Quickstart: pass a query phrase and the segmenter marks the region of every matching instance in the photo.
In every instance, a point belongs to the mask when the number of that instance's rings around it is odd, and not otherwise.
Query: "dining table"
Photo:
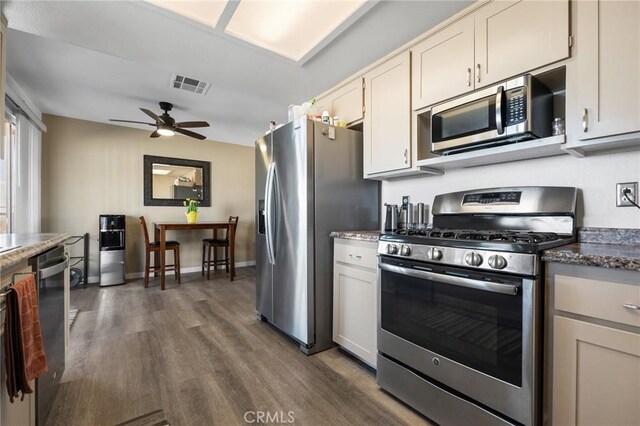
[[[235,227],[237,224],[231,224],[227,221],[200,221],[196,223],[190,223],[182,221],[176,222],[153,222],[154,234],[154,240],[160,244],[160,250],[155,255],[155,265],[159,263],[160,267],[161,289],[165,290],[166,240],[166,231],[174,231],[212,230],[212,238],[217,239],[217,232],[222,229],[227,231],[227,235],[231,235],[231,231],[235,232],[235,229],[231,230],[230,226]],[[232,279],[235,275],[235,261],[234,238],[230,238],[229,253],[229,272]]]

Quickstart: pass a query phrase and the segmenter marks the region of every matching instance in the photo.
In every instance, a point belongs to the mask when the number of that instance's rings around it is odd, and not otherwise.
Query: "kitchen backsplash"
[[[424,202],[431,205],[435,195],[450,192],[492,187],[540,185],[551,186],[574,186],[580,189],[578,204],[578,214],[581,219],[579,226],[621,228],[640,228],[640,210],[633,207],[616,208],[615,195],[616,183],[640,181],[640,151],[597,155],[580,159],[566,155],[448,171],[442,176],[417,177],[382,182],[382,203],[400,203],[402,195],[409,195],[413,203]],[[384,210],[380,215],[384,219]]]

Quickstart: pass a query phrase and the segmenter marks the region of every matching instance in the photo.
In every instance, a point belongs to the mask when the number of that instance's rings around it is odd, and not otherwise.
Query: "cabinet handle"
[[[409,161],[409,156],[408,158],[409,152],[409,150],[405,148],[404,152],[403,156],[404,154],[404,164],[407,164],[407,161]]]
[[[362,256],[358,255],[349,254],[349,257],[352,258],[358,259],[358,260],[362,258]]]
[[[640,306],[637,305],[624,303],[623,306],[625,308],[631,310],[640,311]]]
[[[467,86],[471,86],[471,72],[472,72],[471,68],[467,68]]]
[[[479,84],[481,81],[481,65],[478,63],[476,67],[476,80]]]
[[[582,121],[583,128],[583,132],[588,132],[588,110],[587,108],[583,108]]]

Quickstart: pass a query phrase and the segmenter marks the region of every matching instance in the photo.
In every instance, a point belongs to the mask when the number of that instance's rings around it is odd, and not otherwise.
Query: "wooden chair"
[[[150,242],[146,224],[144,216],[140,216],[139,219],[143,230],[145,243],[145,261],[144,284],[145,289],[149,287],[149,278],[150,272],[158,272],[161,270],[160,265],[156,265],[154,260],[154,266],[150,266],[151,253],[155,254],[160,252],[160,242]],[[181,283],[180,274],[180,243],[176,241],[165,241],[165,251],[173,250],[174,260],[174,265],[169,265],[165,264],[165,271],[175,271],[175,279],[179,285]],[[164,285],[161,289],[164,290]]]
[[[214,233],[214,238],[207,239],[203,239],[202,258],[202,275],[204,276],[205,266],[207,269],[207,279],[210,279],[210,270],[211,266],[216,270],[218,265],[225,265],[226,272],[230,274],[230,281],[233,281],[235,276],[235,235],[239,217],[237,216],[229,216],[229,224],[224,239],[217,239],[215,230]],[[218,259],[217,250],[220,246],[224,248],[224,259]],[[214,259],[211,261],[211,254],[212,250]],[[206,261],[205,259],[206,252]]]

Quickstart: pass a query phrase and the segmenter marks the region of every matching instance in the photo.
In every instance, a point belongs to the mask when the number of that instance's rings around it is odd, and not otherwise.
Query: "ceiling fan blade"
[[[178,133],[198,139],[202,140],[206,139],[206,136],[184,129],[175,127],[177,128],[173,129]]]
[[[208,127],[210,126],[208,122],[204,121],[184,121],[186,122],[181,122],[175,123],[175,127],[186,128]]]
[[[156,124],[154,123],[149,123],[138,121],[125,120],[115,119],[109,119],[109,121],[116,122],[134,123],[139,124],[143,124],[152,126],[156,126]]]
[[[158,132],[157,130],[153,132],[150,136],[150,138],[157,138],[161,136]]]
[[[139,109],[157,122],[164,123],[165,123],[163,119],[162,118],[151,111],[147,109],[143,108],[141,108]]]

